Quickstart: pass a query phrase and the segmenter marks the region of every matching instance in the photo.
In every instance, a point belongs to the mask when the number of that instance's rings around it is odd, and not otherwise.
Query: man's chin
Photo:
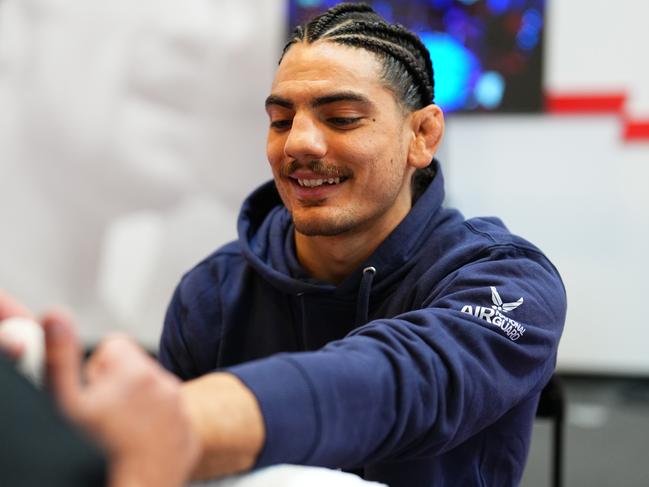
[[[345,222],[323,221],[319,219],[295,218],[293,220],[296,232],[309,237],[314,237],[318,236],[325,237],[332,237],[340,235],[350,231],[354,226],[352,222]]]

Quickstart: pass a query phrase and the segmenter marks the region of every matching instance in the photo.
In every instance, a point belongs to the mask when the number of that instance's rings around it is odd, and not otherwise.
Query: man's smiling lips
[[[308,171],[296,171],[289,176],[294,193],[298,199],[312,200],[315,199],[323,199],[330,196],[342,186],[348,178],[343,176],[333,176],[318,174]]]
[[[298,178],[297,180],[299,185],[305,187],[317,187],[326,184],[330,185],[334,184],[338,184],[341,182],[341,178],[337,177],[335,178],[314,179],[304,178],[302,179]]]

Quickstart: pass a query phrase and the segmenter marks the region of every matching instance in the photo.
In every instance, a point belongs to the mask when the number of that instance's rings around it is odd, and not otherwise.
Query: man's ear
[[[437,105],[431,104],[416,111],[411,114],[412,139],[410,143],[408,155],[408,164],[418,169],[428,166],[437,150],[443,135],[445,126],[443,112]]]

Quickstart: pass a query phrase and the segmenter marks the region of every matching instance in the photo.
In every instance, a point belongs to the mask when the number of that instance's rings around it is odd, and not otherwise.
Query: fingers
[[[136,344],[124,335],[112,335],[101,342],[85,366],[87,380],[83,392],[83,400],[86,413],[84,426],[111,455],[113,482],[134,485],[182,485],[198,456],[200,444],[191,427],[181,394],[180,381],[161,368]]]
[[[0,289],[0,321],[12,317],[21,316],[33,319],[33,315],[30,311],[2,289]]]
[[[53,394],[63,411],[73,418],[77,418],[83,414],[82,410],[80,372],[81,364],[81,348],[70,318],[67,314],[61,311],[50,311],[43,318],[42,322],[45,335],[46,359],[46,371],[48,384]]]
[[[91,384],[106,374],[130,374],[151,366],[154,362],[135,342],[126,335],[116,333],[104,338],[88,361],[85,368],[85,372],[87,380]]]

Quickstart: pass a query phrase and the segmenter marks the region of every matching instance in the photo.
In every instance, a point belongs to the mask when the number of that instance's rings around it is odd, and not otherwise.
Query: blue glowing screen
[[[388,21],[401,24],[418,34],[430,52],[435,74],[435,102],[446,111],[475,112],[539,112],[542,108],[542,70],[545,0],[371,0],[366,2]],[[334,0],[289,0],[289,28],[305,22],[339,2]]]

